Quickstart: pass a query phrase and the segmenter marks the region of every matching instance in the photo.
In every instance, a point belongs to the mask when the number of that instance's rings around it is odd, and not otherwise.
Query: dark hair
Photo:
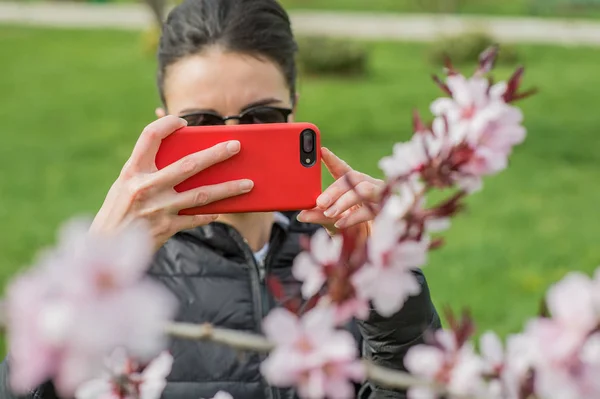
[[[187,0],[172,10],[163,26],[158,52],[158,85],[161,99],[165,105],[164,90],[164,82],[166,69],[181,58],[201,52],[206,46],[217,45],[227,50],[269,59],[281,68],[291,92],[292,100],[295,95],[296,72],[295,57],[297,46],[292,31],[289,17],[277,0]]]

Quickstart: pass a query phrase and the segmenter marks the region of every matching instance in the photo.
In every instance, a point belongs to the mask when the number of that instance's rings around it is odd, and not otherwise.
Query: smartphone
[[[180,214],[185,215],[285,211],[312,209],[316,206],[316,199],[322,192],[321,169],[320,132],[315,125],[308,123],[276,123],[272,124],[260,124],[184,127],[173,133],[163,140],[155,160],[157,168],[161,169],[192,153],[207,149],[221,142],[237,139],[241,144],[241,151],[231,158],[202,171],[174,187],[177,192],[182,192],[203,186],[239,179],[251,179],[254,183],[253,189],[248,193],[226,199],[200,207],[183,210]]]

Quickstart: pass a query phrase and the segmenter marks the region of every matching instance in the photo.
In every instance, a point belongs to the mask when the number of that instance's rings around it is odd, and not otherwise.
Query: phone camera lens
[[[314,137],[312,132],[308,131],[303,133],[303,151],[306,153],[311,153],[314,149]]]

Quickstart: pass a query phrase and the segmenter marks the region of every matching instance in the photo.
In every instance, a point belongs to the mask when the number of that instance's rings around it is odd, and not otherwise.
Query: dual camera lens
[[[315,143],[316,139],[316,135],[314,131],[310,129],[307,129],[302,132],[300,136],[301,162],[304,166],[309,167],[315,164],[316,158],[316,148]]]

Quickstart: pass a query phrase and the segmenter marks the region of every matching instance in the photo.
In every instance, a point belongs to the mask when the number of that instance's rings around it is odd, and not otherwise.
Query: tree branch
[[[263,336],[253,333],[239,331],[215,327],[210,324],[171,323],[166,328],[166,332],[173,337],[183,339],[203,341],[209,341],[229,346],[235,349],[246,351],[269,352],[275,348],[274,344]],[[367,360],[362,361],[366,371],[367,379],[387,388],[396,389],[405,389],[411,387],[427,387],[442,394],[446,392],[444,387],[427,380],[421,379],[410,374],[403,372],[378,366]]]
[[[227,329],[219,328],[207,323],[201,324],[177,323],[172,323],[166,326],[166,332],[173,337],[191,340],[205,341],[209,341],[226,345],[239,350],[248,350],[260,352],[268,352],[274,349],[275,345],[262,336],[256,334]]]

